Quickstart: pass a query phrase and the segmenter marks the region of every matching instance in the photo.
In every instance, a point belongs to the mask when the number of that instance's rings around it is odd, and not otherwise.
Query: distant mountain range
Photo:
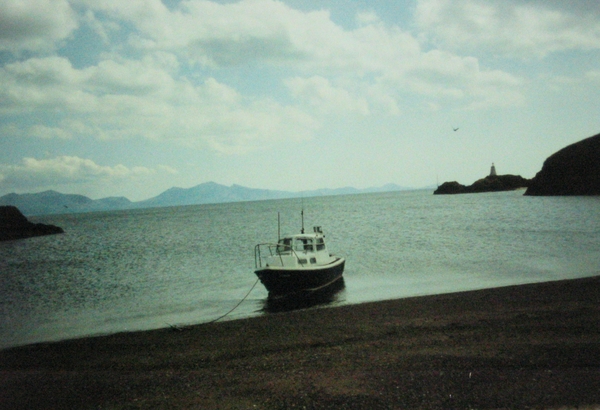
[[[190,188],[182,188],[174,187],[167,190],[157,196],[143,201],[133,202],[124,197],[110,197],[94,200],[82,195],[70,194],[64,194],[51,190],[38,193],[20,194],[12,193],[0,197],[0,205],[14,205],[25,215],[38,215],[103,211],[159,207],[250,201],[291,198],[355,194],[366,193],[398,191],[411,189],[392,184],[364,189],[357,189],[352,187],[294,192],[248,188],[239,185],[225,186],[210,181]]]

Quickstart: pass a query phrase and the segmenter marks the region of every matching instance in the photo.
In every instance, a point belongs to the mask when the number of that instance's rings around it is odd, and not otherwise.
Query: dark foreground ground
[[[32,408],[75,409],[102,408],[299,409],[527,409],[600,409],[600,277],[586,279],[563,281],[296,312],[276,314],[244,320],[195,326],[179,332],[171,329],[123,334],[28,346],[0,351],[0,406],[5,409]]]

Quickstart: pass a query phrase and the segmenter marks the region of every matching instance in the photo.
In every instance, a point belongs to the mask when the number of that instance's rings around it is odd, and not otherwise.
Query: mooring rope
[[[245,296],[236,304],[233,308],[223,315],[217,318],[207,322],[201,323],[204,324],[208,324],[216,322],[221,319],[227,316],[231,313],[245,301],[259,281],[259,279],[257,279]],[[172,329],[178,331],[182,331],[188,328],[190,327],[188,326],[182,326],[174,325],[169,323],[165,323]]]
[[[240,306],[246,299],[250,294],[259,281],[259,279],[257,279],[245,296],[229,311],[223,315],[217,318],[205,323],[213,323],[227,316]]]

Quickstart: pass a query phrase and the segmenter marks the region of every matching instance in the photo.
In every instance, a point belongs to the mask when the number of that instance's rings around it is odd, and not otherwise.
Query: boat
[[[331,285],[342,277],[346,259],[330,254],[325,243],[325,236],[320,226],[315,226],[312,233],[305,233],[303,226],[300,233],[279,238],[277,243],[263,243],[255,245],[255,273],[269,293],[269,298],[275,298],[313,292]]]
[[[343,276],[331,284],[315,291],[307,291],[276,297],[267,297],[263,302],[262,311],[268,313],[278,313],[330,305],[334,305],[345,299],[345,282]]]

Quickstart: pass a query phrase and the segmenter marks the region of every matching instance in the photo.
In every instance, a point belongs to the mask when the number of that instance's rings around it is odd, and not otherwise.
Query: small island
[[[0,241],[13,240],[45,235],[64,233],[63,229],[57,226],[31,222],[21,213],[19,209],[14,206],[0,206]]]
[[[508,174],[504,175],[497,175],[495,165],[492,163],[490,174],[484,178],[475,181],[472,185],[468,186],[463,185],[455,181],[449,182],[445,182],[434,191],[434,194],[455,194],[476,193],[491,192],[510,191],[528,187],[531,181],[518,175],[512,175]]]

